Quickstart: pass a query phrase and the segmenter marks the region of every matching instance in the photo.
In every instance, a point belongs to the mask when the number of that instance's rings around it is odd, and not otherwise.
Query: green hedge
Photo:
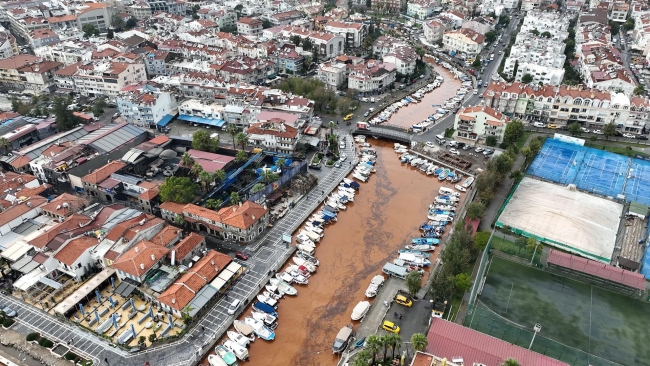
[[[4,320],[2,324],[4,326],[2,327],[8,328],[13,325],[15,321],[12,319],[7,318],[7,319]]]
[[[65,359],[70,361],[75,360],[79,357],[74,353],[70,352],[67,352],[64,356]]]
[[[40,346],[44,347],[45,348],[50,348],[53,346],[53,342],[48,339],[41,337],[38,342]]]
[[[40,334],[36,332],[32,333],[30,333],[26,336],[26,340],[32,342],[30,341],[38,340],[40,338]]]

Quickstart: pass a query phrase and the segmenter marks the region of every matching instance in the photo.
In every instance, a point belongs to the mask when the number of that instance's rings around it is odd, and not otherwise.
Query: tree
[[[460,273],[455,276],[455,287],[457,292],[463,294],[472,286],[471,276],[465,273]]]
[[[233,149],[236,145],[236,136],[238,132],[238,129],[236,125],[232,123],[229,123],[226,129],[226,132],[231,135],[231,136],[233,140]]]
[[[507,176],[513,166],[514,160],[509,154],[500,154],[496,159],[492,159],[489,164],[490,168],[501,178]]]
[[[263,19],[263,29],[267,29],[272,27],[273,25],[269,20],[265,19],[264,21]],[[241,5],[240,3],[239,5]]]
[[[313,44],[310,38],[306,38],[306,39],[302,41],[302,44],[303,50],[308,51],[312,50]]]
[[[111,25],[114,29],[118,31],[122,31],[125,27],[126,26],[125,22],[123,18],[117,14],[116,14],[111,17]]]
[[[71,104],[71,98],[68,96],[67,98],[59,97],[54,98],[53,112],[54,112],[57,129],[62,132],[63,131],[67,131],[75,127],[80,124],[80,119],[72,114],[74,113],[66,108]]]
[[[611,123],[608,123],[604,126],[602,131],[606,139],[607,141],[608,139],[608,138],[615,135],[616,133],[616,124],[613,122],[609,122]]]
[[[234,205],[238,204],[240,202],[240,198],[238,193],[236,192],[232,192],[230,197],[231,199],[231,203]]]
[[[210,184],[214,182],[214,179],[211,173],[202,170],[198,175],[198,178],[204,191],[207,191],[210,186]]]
[[[493,43],[496,39],[496,33],[493,31],[488,31],[484,36],[488,43]]]
[[[156,339],[157,338],[155,334],[151,333],[153,334],[150,334],[148,338],[150,343],[153,343]]]
[[[623,26],[626,30],[627,31],[634,29],[635,25],[635,19],[630,17],[626,21],[623,25]]]
[[[282,170],[286,167],[286,160],[283,158],[278,158],[275,163],[276,166]]]
[[[114,33],[113,29],[110,29],[110,27],[107,31],[107,36],[106,36],[108,40],[114,39]]]
[[[527,73],[522,78],[522,83],[529,84],[533,81],[533,77],[532,75]]]
[[[164,184],[160,187],[160,196],[162,201],[165,202],[188,203],[192,201],[197,191],[197,186],[187,177],[167,177]]]
[[[236,134],[235,139],[237,144],[240,145],[241,145],[242,150],[245,150],[245,147],[248,145],[249,141],[248,136],[247,134],[243,132],[240,132]]]
[[[221,170],[218,170],[214,172],[213,177],[215,180],[216,181],[220,183],[223,182],[226,176],[226,175],[225,171]]]
[[[2,152],[4,155],[11,146],[11,144],[9,140],[4,137],[0,137],[0,150],[2,150]]]
[[[345,97],[339,98],[336,105],[338,110],[339,116],[343,116],[348,114],[352,106],[352,102],[349,98]]]
[[[88,23],[83,25],[82,30],[84,33],[84,38],[88,38],[94,36],[98,36],[99,34],[99,30],[92,24]]]
[[[222,203],[223,203],[221,199],[207,199],[205,203],[205,207],[209,209],[216,209],[220,207]]]
[[[488,231],[480,231],[475,234],[475,235],[473,239],[473,246],[480,251],[483,251],[487,245],[488,242],[491,235],[492,234]]]
[[[273,182],[278,180],[279,178],[278,174],[273,173],[270,169],[263,169],[261,173],[262,181],[268,184],[268,183]]]
[[[386,344],[387,342],[389,348],[391,349],[392,353],[391,359],[395,359],[395,352],[399,350],[401,348],[402,342],[403,342],[401,337],[398,334],[392,333],[386,336]]]
[[[417,351],[423,351],[427,348],[428,342],[427,338],[424,334],[420,333],[414,333],[411,337],[411,344],[413,348]]]
[[[474,220],[481,219],[485,213],[486,209],[485,205],[482,203],[477,201],[470,203],[467,207],[467,209],[466,216],[472,220]]]
[[[235,161],[238,162],[245,162],[248,158],[248,153],[247,155],[246,151],[240,150],[238,150],[236,154]]]
[[[614,35],[618,34],[619,33],[620,25],[618,22],[613,21],[609,21],[609,25],[611,29],[611,34]]]
[[[16,98],[12,98],[11,101],[11,110],[14,112],[19,112],[20,109],[23,103],[17,99]]]
[[[356,356],[354,360],[353,366],[368,366],[372,360],[373,358],[370,353],[368,349],[364,349],[360,351],[359,351]]]
[[[194,163],[190,170],[190,173],[193,177],[198,178],[199,174],[204,171],[201,165],[197,163]]]
[[[514,245],[518,248],[518,252],[519,252],[528,245],[527,238],[525,237],[518,237],[515,241]]]
[[[234,9],[239,15],[243,9],[244,6],[241,4],[239,4],[235,6]]]
[[[292,44],[296,45],[296,47],[300,46],[300,44],[302,40],[300,36],[298,35],[291,35],[289,39]]]
[[[506,26],[507,25],[510,23],[510,17],[504,14],[503,14],[499,16],[499,19],[498,24]]]
[[[541,36],[545,38],[550,38],[548,39],[552,38],[552,34],[550,32],[546,31],[542,33],[541,32]]]
[[[512,145],[516,144],[519,139],[524,136],[524,132],[525,132],[523,123],[519,120],[514,120],[508,123],[504,132],[504,137],[503,142],[506,147]]]
[[[478,70],[481,66],[481,60],[479,55],[477,55],[473,63],[472,62],[472,67],[473,67]]]
[[[638,87],[637,85],[633,91],[633,94],[636,95],[640,95],[644,94],[645,90],[644,86],[643,84],[639,84]]]
[[[533,29],[529,32],[531,33],[536,36],[537,36],[541,33],[536,29],[537,28]]]
[[[105,109],[107,105],[106,101],[104,97],[98,97],[94,102],[92,107],[92,111],[95,117],[98,117],[104,114],[104,109]]]
[[[422,275],[417,271],[410,271],[406,277],[406,284],[408,291],[411,296],[415,297],[422,286],[421,279],[422,281]]]
[[[486,145],[493,147],[497,145],[498,141],[496,137],[491,135],[486,137]]]
[[[370,353],[372,360],[372,365],[373,363],[374,365],[377,354],[379,351],[381,347],[381,342],[379,338],[376,334],[372,334],[366,338],[365,347]]]
[[[512,358],[509,358],[505,360],[500,366],[520,366],[519,362]]]
[[[181,160],[181,165],[188,168],[193,166],[195,162],[193,158],[189,155],[190,154],[186,152],[182,155]]]
[[[126,23],[126,27],[127,29],[131,29],[137,27],[138,23],[136,19],[134,17],[130,17],[127,21]]]
[[[571,136],[578,136],[582,134],[582,127],[579,123],[575,122],[568,126],[568,131]]]
[[[265,187],[263,183],[256,183],[251,189],[251,193],[256,193],[262,191],[264,188]]]
[[[206,131],[200,130],[193,133],[192,148],[197,150],[209,152],[214,151],[214,141]],[[217,141],[217,148],[218,146],[218,139]]]

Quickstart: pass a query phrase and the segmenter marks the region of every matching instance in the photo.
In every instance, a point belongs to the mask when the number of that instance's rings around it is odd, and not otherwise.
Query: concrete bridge
[[[351,133],[354,135],[361,135],[372,136],[380,138],[383,138],[410,145],[413,134],[405,127],[387,124],[383,124],[379,125],[373,125],[368,129],[357,129]]]

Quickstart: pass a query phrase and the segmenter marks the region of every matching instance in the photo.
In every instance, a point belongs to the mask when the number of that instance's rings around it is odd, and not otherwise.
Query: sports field
[[[532,339],[534,323],[541,323],[542,329],[535,339],[532,350],[559,359],[572,365],[650,365],[650,303],[637,300],[587,284],[562,277],[540,270],[508,261],[497,257],[492,257],[488,267],[486,282],[475,308],[466,318],[465,325],[509,342],[528,348]]]

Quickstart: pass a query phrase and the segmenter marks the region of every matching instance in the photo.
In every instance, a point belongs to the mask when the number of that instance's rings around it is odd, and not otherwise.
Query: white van
[[[444,136],[442,135],[436,135],[437,142],[440,144],[444,144],[445,140]]]
[[[547,127],[546,126],[544,123],[540,122],[534,122],[534,127],[543,128]]]
[[[227,311],[229,315],[234,315],[239,308],[241,304],[241,301],[237,299],[234,299],[228,307]]]

